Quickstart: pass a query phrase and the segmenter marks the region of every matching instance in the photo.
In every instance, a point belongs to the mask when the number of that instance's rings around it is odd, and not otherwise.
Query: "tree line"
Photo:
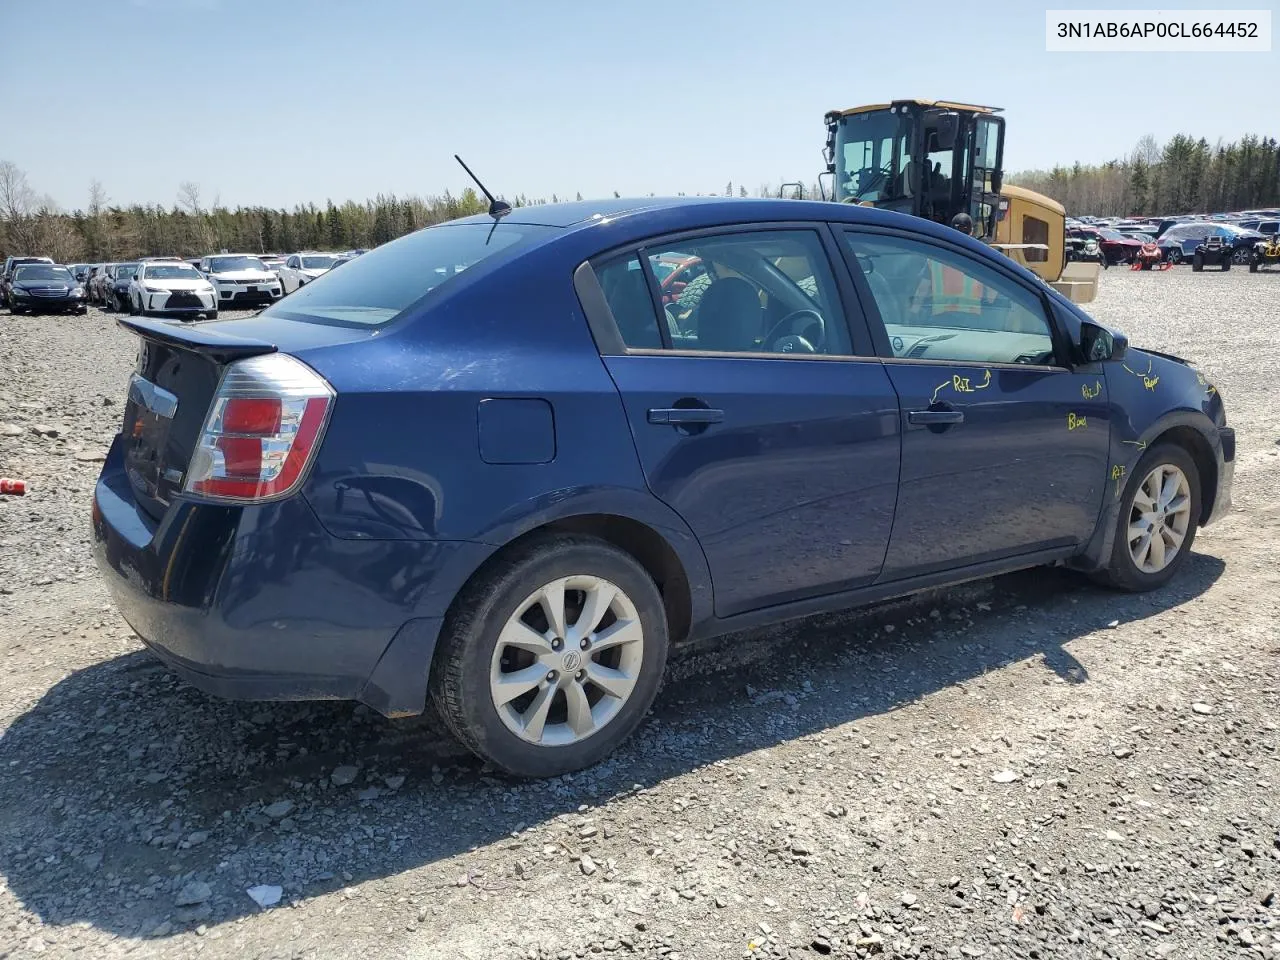
[[[1006,180],[1044,194],[1064,204],[1068,215],[1136,216],[1223,212],[1280,206],[1280,146],[1275,137],[1248,135],[1235,142],[1211,145],[1204,139],[1179,133],[1161,146],[1151,134],[1141,138],[1129,156],[1098,165],[1075,165],[1010,174]]]
[[[286,252],[297,250],[370,248],[422,227],[485,211],[488,204],[472,189],[425,196],[380,195],[363,203],[354,202],[299,205],[290,210],[261,207],[226,207],[216,198],[206,205],[197,184],[183,182],[173,205],[112,205],[99,181],[91,182],[86,205],[68,212],[30,186],[25,173],[9,161],[0,161],[0,255],[29,253],[49,256],[60,262],[101,262],[153,255],[199,256],[213,251]],[[1069,215],[1091,214],[1127,216],[1221,211],[1280,206],[1280,147],[1274,137],[1248,135],[1235,142],[1210,146],[1205,139],[1178,134],[1161,146],[1150,134],[1141,139],[1129,156],[1099,165],[1077,164],[1010,174],[1007,180],[1045,194],[1064,204]],[[820,196],[818,184],[760,185],[756,196]],[[560,201],[554,193],[549,201],[520,195],[510,200],[515,207]],[[729,182],[724,195],[748,196],[746,187]]]

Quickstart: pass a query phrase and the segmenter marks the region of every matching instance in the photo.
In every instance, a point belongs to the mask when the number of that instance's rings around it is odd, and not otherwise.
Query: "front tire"
[[[1201,272],[1203,269],[1203,258],[1198,254],[1193,257],[1192,268],[1193,272]]]
[[[1136,465],[1123,490],[1110,565],[1097,578],[1113,587],[1134,592],[1156,589],[1167,583],[1186,561],[1194,540],[1201,509],[1201,481],[1194,460],[1183,447],[1170,443],[1162,443],[1148,450]]]
[[[615,750],[637,728],[659,690],[669,645],[663,601],[651,577],[634,558],[602,540],[577,535],[539,538],[497,559],[464,590],[444,625],[431,672],[431,691],[436,707],[457,739],[475,754],[508,774],[524,777],[552,777],[591,766]]]

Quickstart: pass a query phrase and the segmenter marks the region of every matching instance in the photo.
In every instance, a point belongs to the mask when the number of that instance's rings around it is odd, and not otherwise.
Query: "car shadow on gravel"
[[[1197,554],[1166,589],[1144,596],[1110,593],[1067,571],[1041,569],[920,596],[866,611],[817,617],[776,629],[737,635],[677,658],[650,720],[614,757],[590,771],[543,782],[514,782],[493,774],[442,737],[432,717],[392,722],[350,703],[249,704],[218,701],[187,687],[142,651],[97,664],[61,680],[0,738],[0,872],[13,896],[48,925],[83,923],[120,935],[163,937],[194,926],[227,923],[260,909],[245,891],[260,884],[283,886],[284,903],[435,863],[504,839],[517,831],[723,760],[886,712],[1016,662],[1032,661],[1069,683],[1087,683],[1088,673],[1066,648],[1072,640],[1113,623],[1135,621],[1186,603],[1209,589],[1225,568],[1217,558]],[[510,882],[510,878],[484,878],[455,863],[420,873],[417,888]]]

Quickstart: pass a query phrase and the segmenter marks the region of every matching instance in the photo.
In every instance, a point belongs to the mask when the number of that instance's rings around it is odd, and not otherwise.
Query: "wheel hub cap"
[[[1135,491],[1128,524],[1128,543],[1132,560],[1141,572],[1149,574],[1159,573],[1170,565],[1182,550],[1192,519],[1189,481],[1181,469],[1171,464],[1161,464],[1152,469]]]
[[[518,606],[501,630],[491,661],[490,688],[492,702],[506,728],[524,740],[541,746],[566,746],[588,738],[612,721],[629,699],[638,680],[643,658],[643,630],[634,603],[619,587],[597,576],[581,575],[558,579],[533,592]]]

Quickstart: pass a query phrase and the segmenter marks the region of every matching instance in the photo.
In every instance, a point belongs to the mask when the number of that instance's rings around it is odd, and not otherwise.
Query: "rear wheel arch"
[[[575,535],[595,538],[613,546],[634,558],[652,578],[663,600],[671,644],[678,644],[689,635],[694,617],[693,589],[688,571],[678,552],[667,539],[650,525],[629,517],[614,514],[591,513],[566,516],[551,520],[524,532],[496,549],[472,571],[449,605],[444,618],[446,625],[472,585],[487,578],[494,567],[506,562],[513,555],[527,551],[531,545],[561,535]]]

